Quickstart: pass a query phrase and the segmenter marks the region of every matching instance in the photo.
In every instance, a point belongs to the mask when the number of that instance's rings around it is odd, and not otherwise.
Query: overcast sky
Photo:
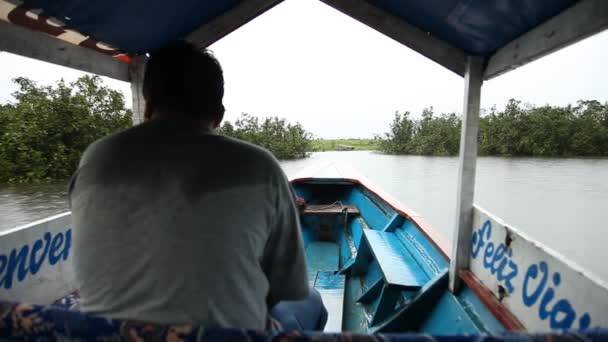
[[[404,46],[319,2],[311,0],[288,0],[211,46],[224,68],[226,87],[225,102],[227,120],[234,120],[242,111],[258,116],[274,115],[300,122],[316,136],[325,138],[356,137],[371,137],[386,130],[395,112],[409,110],[417,116],[425,106],[433,106],[437,112],[462,112],[463,79]],[[604,32],[484,84],[482,91],[482,108],[497,105],[500,109],[510,97],[538,105],[546,104],[563,105],[582,99],[608,100],[608,32]],[[77,71],[0,52],[0,102],[10,101],[10,92],[16,90],[9,80],[24,75],[46,85],[62,78],[72,81],[84,73]],[[129,84],[105,78],[108,85],[124,92],[130,107],[130,89]]]

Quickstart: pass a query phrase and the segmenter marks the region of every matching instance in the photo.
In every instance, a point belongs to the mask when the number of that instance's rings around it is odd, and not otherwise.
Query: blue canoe
[[[448,290],[449,247],[443,238],[421,217],[344,165],[331,164],[304,172],[316,177],[298,177],[291,180],[298,197],[304,199],[306,205],[301,214],[302,233],[307,257],[309,283],[319,291],[329,311],[329,318],[326,331],[349,331],[362,333],[383,332],[472,333],[488,332],[493,333],[522,327],[516,318],[506,312],[492,312],[475,291],[477,283],[474,276],[464,277],[468,284],[456,296]],[[500,320],[495,317],[502,314]]]

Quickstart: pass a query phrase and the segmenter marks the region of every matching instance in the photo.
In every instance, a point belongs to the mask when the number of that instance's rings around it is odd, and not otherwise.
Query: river
[[[475,202],[533,238],[560,253],[608,282],[608,268],[603,263],[608,257],[608,191],[608,159],[554,159],[482,157],[478,159]],[[448,238],[451,238],[455,213],[457,167],[458,158],[448,157],[393,156],[364,151],[328,152],[313,153],[309,159],[281,162],[285,172],[291,175],[312,164],[334,160],[349,163],[369,179],[423,216]],[[0,231],[68,210],[65,195],[66,184],[0,186]]]

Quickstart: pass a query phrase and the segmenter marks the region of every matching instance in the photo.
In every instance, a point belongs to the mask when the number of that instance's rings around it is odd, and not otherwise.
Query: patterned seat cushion
[[[417,334],[359,335],[346,333],[338,334],[327,334],[311,332],[294,332],[271,335],[261,332],[232,329],[208,329],[186,325],[178,326],[159,325],[151,323],[108,319],[56,306],[58,305],[43,306],[20,303],[0,302],[0,339],[11,339],[41,341],[69,340],[128,341],[254,341],[362,341],[471,341],[608,341],[608,329],[596,329],[583,332],[567,332],[559,334],[534,334],[514,333],[497,336],[475,335],[436,336]]]

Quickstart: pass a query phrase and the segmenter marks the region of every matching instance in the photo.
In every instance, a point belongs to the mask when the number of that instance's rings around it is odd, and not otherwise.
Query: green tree
[[[561,107],[548,105],[536,107],[511,98],[502,112],[493,107],[480,119],[479,148],[479,155],[514,156],[564,157],[571,156],[608,156],[608,103],[603,104],[594,100],[578,101],[577,105]],[[459,148],[459,140],[461,124],[460,118],[454,113],[436,116],[432,107],[423,110],[420,120],[410,119],[409,112],[402,114],[396,113],[387,133],[381,137],[377,137],[380,141],[380,150],[386,153],[430,155],[457,155]]]
[[[68,84],[62,80],[51,86],[41,86],[26,78],[18,78],[13,80],[18,86],[18,90],[12,94],[14,101],[0,106],[0,181],[19,182],[68,178],[76,169],[81,154],[90,143],[104,136],[131,126],[131,111],[125,108],[124,98],[122,94],[103,85],[101,78],[97,76],[84,76]]]
[[[402,114],[396,112],[393,120],[390,126],[389,132],[385,133],[380,142],[380,149],[386,153],[397,154],[412,154],[414,151],[414,147],[412,143],[415,132],[416,122],[410,119],[410,112],[407,111]]]
[[[244,113],[235,121],[234,125],[229,121],[225,121],[217,131],[221,134],[240,139],[258,145],[267,149],[271,152],[279,159],[290,159],[306,157],[307,153],[312,147],[312,135],[304,129],[300,123],[290,124],[284,119],[276,117],[268,117],[261,120],[257,117]]]

